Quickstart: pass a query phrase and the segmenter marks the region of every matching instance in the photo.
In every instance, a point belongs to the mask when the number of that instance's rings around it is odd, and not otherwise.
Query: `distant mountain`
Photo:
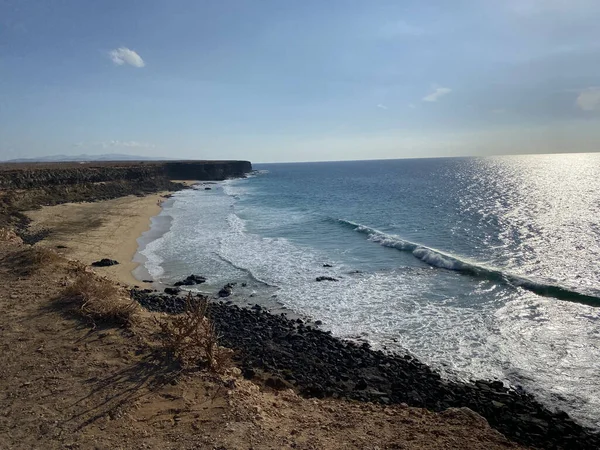
[[[13,163],[36,162],[69,162],[92,161],[138,161],[165,160],[168,158],[154,157],[147,157],[123,154],[114,154],[92,155],[80,154],[82,155],[55,155],[43,157],[12,159],[3,162]]]

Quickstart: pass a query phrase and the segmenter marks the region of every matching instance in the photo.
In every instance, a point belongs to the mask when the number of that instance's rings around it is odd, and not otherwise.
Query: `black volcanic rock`
[[[335,282],[339,281],[339,280],[333,277],[327,276],[318,276],[316,279],[317,282],[327,281],[331,281]]]
[[[233,285],[230,283],[226,285],[218,292],[219,297],[227,297],[231,295],[233,291]]]
[[[101,259],[101,260],[93,262],[91,265],[95,267],[106,267],[116,265],[120,264],[119,263],[118,261],[106,258]]]
[[[572,448],[597,450],[600,446],[600,436],[574,422],[563,412],[553,412],[536,401],[534,397],[519,389],[507,388],[499,381],[461,382],[443,379],[437,372],[410,355],[390,354],[371,349],[368,345],[338,339],[323,331],[305,325],[302,321],[290,320],[283,316],[270,314],[264,308],[249,309],[222,302],[210,302],[208,314],[221,338],[220,343],[235,350],[237,362],[246,378],[253,378],[256,373],[267,373],[272,379],[270,385],[285,386],[277,380],[289,381],[303,396],[330,397],[387,404],[405,403],[441,412],[451,407],[468,407],[487,419],[490,425],[514,441],[537,448]],[[183,312],[185,303],[180,297],[148,294],[133,289],[132,295],[141,305],[153,311],[176,313]]]
[[[195,275],[192,274],[184,279],[184,280],[174,283],[174,286],[190,286],[200,284],[206,282],[206,278],[201,276]]]

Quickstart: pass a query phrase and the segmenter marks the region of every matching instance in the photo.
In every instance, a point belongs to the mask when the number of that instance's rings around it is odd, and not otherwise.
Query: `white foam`
[[[447,271],[416,267],[360,274],[348,274],[352,268],[311,246],[302,246],[284,238],[263,237],[251,231],[259,227],[268,230],[282,222],[286,227],[311,221],[305,212],[298,210],[281,211],[274,208],[242,209],[235,197],[253,195],[253,190],[241,181],[235,180],[216,185],[213,191],[187,191],[178,194],[172,208],[164,211],[173,216],[172,229],[161,238],[150,243],[144,251],[150,273],[159,277],[195,273],[206,275],[217,285],[251,273],[256,279],[278,287],[278,300],[295,311],[318,318],[338,337],[364,336],[377,346],[392,349],[407,349],[448,376],[463,378],[500,378],[523,384],[552,405],[561,394],[574,401],[560,403],[571,414],[591,425],[600,426],[591,415],[600,408],[600,401],[594,369],[600,359],[600,332],[590,324],[600,321],[597,310],[566,302],[549,308],[548,302],[557,302],[521,290],[501,288],[501,281],[468,277],[453,271],[471,267],[470,263],[424,246],[356,224],[348,223],[379,244],[408,252],[430,265],[452,270]],[[339,278],[339,282],[316,282],[315,277],[327,274]],[[588,374],[580,379],[572,379],[573,373]],[[323,262],[333,263],[333,268],[323,269]]]

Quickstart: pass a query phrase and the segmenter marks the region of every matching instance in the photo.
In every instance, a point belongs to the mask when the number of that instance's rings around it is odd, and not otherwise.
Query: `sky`
[[[443,0],[420,1],[363,0],[136,0],[0,0],[0,160],[61,154],[99,154],[116,153],[186,159],[242,159],[260,162],[342,160],[556,152],[593,152],[600,148],[600,0]]]

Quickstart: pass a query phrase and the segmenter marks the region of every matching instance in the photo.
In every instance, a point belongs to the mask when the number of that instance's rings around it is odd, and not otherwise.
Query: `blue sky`
[[[600,3],[596,0],[463,0],[413,1],[303,0],[138,1],[0,0],[0,159],[61,154],[124,153],[177,158],[248,159],[257,162],[362,159],[548,152],[583,152],[600,150]]]

